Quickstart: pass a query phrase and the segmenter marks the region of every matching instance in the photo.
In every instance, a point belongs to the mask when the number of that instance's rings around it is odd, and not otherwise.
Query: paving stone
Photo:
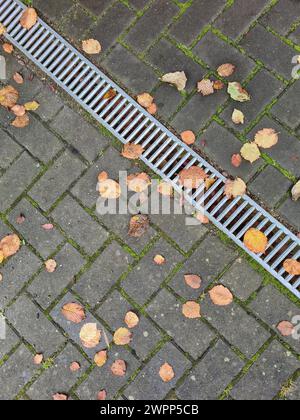
[[[4,358],[4,356],[6,356],[20,341],[19,337],[15,334],[11,328],[6,324],[5,327],[5,338],[3,339],[1,335],[0,342],[0,360]],[[1,327],[1,334],[2,332],[2,325]],[[2,319],[1,322],[2,324]]]
[[[280,97],[278,101],[274,106],[271,111],[273,115],[281,121],[289,126],[293,129],[295,129],[299,126],[300,122],[299,111],[298,113],[297,106],[298,100],[300,93],[300,82],[296,82]]]
[[[293,320],[300,316],[300,309],[274,287],[272,285],[268,285],[260,292],[255,300],[251,304],[251,308],[260,319],[261,319],[278,333],[284,341],[286,341],[300,354],[300,340],[296,340],[292,337],[282,337],[277,327],[280,322],[285,321],[293,322]]]
[[[66,244],[58,254],[54,258],[57,264],[57,267],[54,273],[48,273],[45,268],[41,272],[34,280],[32,284],[29,286],[28,290],[33,296],[36,301],[45,309],[54,301],[73,280],[75,275],[80,271],[85,262],[85,261],[78,252],[70,244]]]
[[[187,90],[194,89],[198,81],[204,76],[205,72],[203,68],[188,57],[177,48],[165,39],[162,39],[150,50],[147,59],[150,63],[156,67],[164,74],[172,72],[181,71],[185,71],[188,80],[187,85]],[[176,89],[172,88],[176,93]]]
[[[221,341],[218,341],[217,343],[191,372],[190,374],[183,384],[175,391],[181,400],[217,400],[225,389],[241,370],[245,363],[232,351],[228,345]]]
[[[235,303],[224,307],[214,305],[208,296],[202,303],[202,315],[218,330],[219,330],[229,343],[237,348],[245,355],[249,358],[253,357],[261,348],[268,339],[270,335],[256,320],[245,312],[240,306]]]
[[[37,353],[41,353],[47,358],[54,354],[65,341],[63,336],[30,299],[22,295],[12,306],[10,306],[6,312],[6,316],[11,323],[15,327],[22,337],[34,347]]]
[[[0,236],[1,238],[12,233],[12,229],[2,222],[2,220],[0,220]]]
[[[115,331],[123,325],[126,314],[129,310],[135,312],[139,318],[139,323],[132,331],[134,338],[130,344],[131,348],[133,348],[137,355],[141,360],[145,360],[148,355],[155,347],[162,338],[162,336],[156,328],[147,318],[136,311],[130,304],[118,291],[114,291],[104,302],[97,311],[97,315],[102,319]]]
[[[51,222],[46,218],[34,207],[26,199],[22,199],[21,201],[13,210],[9,215],[9,221],[21,234],[39,253],[45,259],[51,255],[64,240],[63,236],[59,232],[55,227],[50,230],[45,230],[42,226]],[[19,224],[17,223],[17,219],[20,215],[24,215],[25,219],[23,223]]]
[[[203,132],[202,138],[204,142],[197,143],[197,148],[212,160],[215,164],[220,165],[227,173],[233,177],[240,177],[246,181],[253,177],[254,175],[265,162],[261,159],[251,164],[244,159],[240,167],[236,168],[232,165],[231,160],[233,155],[239,153],[243,144],[228,130],[214,121],[204,133]]]
[[[188,299],[197,299],[203,292],[217,277],[234,258],[236,254],[235,252],[224,245],[222,243],[219,239],[212,235],[208,235],[191,257],[186,262],[183,267],[169,283],[175,292],[181,296]],[[199,275],[202,280],[201,288],[196,290],[189,287],[185,282],[184,277],[187,274]]]
[[[122,249],[120,245],[115,242],[108,246],[92,265],[91,268],[82,275],[77,283],[73,288],[82,298],[86,302],[93,307],[98,304],[116,283],[123,273],[128,270],[128,265],[132,262],[132,258]]]
[[[55,162],[52,166],[33,187],[30,192],[30,196],[37,202],[44,211],[49,210],[51,207],[58,199],[70,186],[83,171],[85,169],[85,165],[69,151],[65,151]]]
[[[52,120],[61,109],[63,108],[64,104],[59,96],[51,91],[50,87],[44,86],[40,93],[36,96],[36,100],[40,105],[38,109],[34,113],[38,115],[42,120],[47,121]]]
[[[69,108],[65,107],[58,115],[51,124],[52,128],[69,143],[90,162],[94,161],[97,157],[102,149],[106,147],[108,142],[106,138],[92,125],[86,122],[83,118],[79,118],[78,114]]]
[[[93,17],[81,7],[74,7],[68,14],[67,19],[64,23],[62,27],[64,32],[70,39],[73,43],[78,44],[80,40],[86,39],[84,34],[88,29],[94,22],[94,17]]]
[[[193,133],[198,133],[200,129],[204,127],[216,112],[220,106],[224,104],[227,100],[227,96],[225,92],[220,91],[212,95],[204,97],[199,94],[195,94],[183,109],[179,111],[179,112],[172,121],[172,125],[177,131],[179,133],[186,130],[191,130],[195,132]]]
[[[92,13],[96,15],[100,15],[105,9],[107,7],[111,4],[111,0],[101,0],[101,2],[100,2],[97,0],[79,0],[82,5],[92,12]]]
[[[75,384],[80,377],[90,365],[73,345],[68,344],[61,354],[54,360],[53,365],[42,374],[27,391],[27,395],[33,400],[52,400],[54,395],[59,392],[68,395],[70,390]],[[70,366],[74,362],[80,363],[80,370],[73,372],[71,371]]]
[[[293,356],[276,341],[274,341],[271,345],[251,368],[247,374],[241,379],[231,392],[232,397],[236,400],[272,400],[280,390],[282,386],[297,369],[299,369],[299,361]]]
[[[293,33],[289,36],[292,41],[299,45],[300,45],[300,27],[299,25]]]
[[[187,9],[187,10],[179,20],[173,27],[170,31],[171,35],[173,36],[180,42],[187,45],[191,44],[200,34],[204,27],[216,18],[220,12],[226,4],[226,0],[215,0],[213,3],[209,0],[204,0],[200,2],[194,2],[191,7]]]
[[[288,393],[286,397],[289,400],[295,401],[298,400],[299,402],[300,398],[300,378],[298,378],[296,382],[294,382],[292,387],[290,391]]]
[[[293,48],[285,44],[278,38],[259,25],[257,25],[245,36],[241,42],[241,46],[254,57],[260,60],[268,67],[289,80],[291,79],[291,60],[296,54]]]
[[[147,308],[147,312],[156,323],[167,332],[182,349],[190,354],[194,359],[198,359],[208,348],[210,344],[215,337],[215,333],[201,320],[197,319],[188,319],[183,316],[182,311],[182,304],[169,292],[163,289],[159,293]]]
[[[148,66],[142,62],[126,49],[120,45],[117,45],[109,56],[102,62],[102,66],[111,74],[124,85],[133,92],[134,95],[145,91],[150,91],[154,88],[158,81],[158,79],[153,70]],[[127,66],[123,66],[125,62]]]
[[[155,102],[158,108],[157,115],[163,119],[163,120],[168,121],[178,108],[181,103],[183,99],[182,95],[174,87],[164,83],[157,88],[154,93]]]
[[[107,10],[105,14],[97,23],[95,27],[91,29],[90,34],[93,38],[101,40],[102,50],[105,53],[112,45],[116,43],[117,39],[122,33],[128,27],[135,16],[135,13],[128,8],[123,4],[119,3],[115,3],[112,7]]]
[[[232,100],[227,107],[220,116],[222,117],[230,127],[237,131],[243,131],[248,124],[253,120],[264,110],[266,106],[270,104],[272,100],[282,92],[285,86],[279,81],[275,77],[265,70],[261,70],[249,83],[246,88],[251,96],[251,101],[238,104]],[[243,112],[245,116],[245,125],[235,125],[232,120],[232,115],[235,108],[236,108]]]
[[[130,378],[139,367],[140,363],[129,351],[124,348],[113,346],[109,352],[108,362],[101,368],[95,368],[88,377],[75,391],[78,396],[81,400],[97,400],[98,392],[105,389],[107,393],[107,400],[112,400],[123,386],[124,387]],[[112,374],[111,369],[112,364],[118,359],[125,360],[127,369],[125,376],[119,377]]]
[[[55,322],[65,331],[69,338],[79,345],[82,349],[89,357],[92,361],[96,353],[108,347],[106,342],[105,335],[108,341],[111,342],[112,336],[91,313],[86,310],[86,318],[82,323],[78,324],[73,323],[69,321],[62,315],[61,311],[64,305],[72,302],[79,303],[73,294],[67,293],[60,301],[56,307],[51,311],[51,315]],[[83,346],[80,339],[80,332],[83,326],[88,323],[96,323],[98,328],[101,332],[101,340],[99,344],[94,349],[89,349]]]
[[[124,289],[135,301],[141,305],[145,304],[148,299],[157,291],[159,290],[161,285],[175,268],[178,263],[182,260],[182,256],[166,242],[164,240],[160,239],[158,243],[154,246],[126,278],[121,284]],[[162,255],[167,261],[162,265],[157,265],[154,261],[155,255]]]
[[[48,0],[36,0],[35,3],[35,7],[37,7],[46,17],[51,19],[55,23],[67,14],[73,4],[73,0],[66,0],[62,5],[60,0],[51,0],[51,5]]]
[[[221,14],[215,23],[215,26],[225,35],[234,39],[243,34],[248,28],[256,19],[260,15],[263,10],[268,4],[268,0],[251,0],[251,3],[247,0],[235,0],[234,4],[229,8]]]
[[[21,130],[17,128],[11,126],[9,129],[10,132],[24,148],[26,148],[34,157],[38,158],[41,162],[47,163],[54,158],[59,151],[62,150],[63,146],[62,142],[52,133],[47,129],[37,120],[31,116],[30,121],[30,125],[26,127]]]
[[[0,283],[0,308],[3,309],[15,296],[18,293],[37,271],[41,265],[41,261],[24,245],[19,252],[15,255],[10,258],[0,270],[3,277],[3,279]]]
[[[249,190],[257,196],[261,200],[265,202],[268,206],[273,208],[290,188],[292,185],[290,180],[283,175],[275,168],[269,165],[264,171],[260,173],[256,179],[249,185]]]
[[[0,162],[0,169],[4,169],[8,168],[11,163],[21,154],[22,150],[22,148],[9,136],[2,130],[0,130],[0,157],[1,155]]]
[[[300,3],[296,0],[279,0],[279,2],[272,7],[268,13],[263,16],[260,20],[263,24],[270,27],[275,30],[282,35],[286,35],[293,23],[297,21],[300,14]]]
[[[236,70],[232,76],[228,78],[229,81],[244,80],[252,72],[255,67],[255,63],[236,49],[219,38],[211,32],[208,32],[198,43],[193,50],[194,53],[201,58],[204,62],[208,64],[211,69],[215,72],[223,63],[231,63],[236,66]]]
[[[5,173],[0,179],[0,195],[1,199],[0,204],[0,212],[5,212],[17,199],[30,184],[40,171],[39,166],[36,162],[27,152],[23,152],[13,164],[9,168]]]
[[[145,7],[149,2],[149,0],[130,0],[130,3],[135,7],[138,9],[141,9]]]
[[[174,388],[177,382],[188,368],[190,368],[190,363],[180,351],[171,343],[167,343],[151,360],[138,375],[131,385],[129,385],[123,394],[130,400],[163,400],[171,389]],[[163,382],[159,375],[159,370],[164,363],[167,363],[172,366],[175,376],[170,382]]]
[[[33,356],[27,348],[22,344],[17,350],[10,358],[9,360],[0,367],[0,400],[12,400],[31,379],[35,373],[38,368],[33,362]]]
[[[52,213],[52,215],[55,220],[66,233],[69,237],[76,241],[79,246],[83,248],[86,253],[91,255],[101,248],[109,236],[108,232],[97,223],[74,199],[67,195],[59,204]]]
[[[239,258],[227,272],[222,276],[220,280],[223,285],[229,288],[234,295],[239,299],[244,301],[248,299],[254,292],[258,290],[262,283],[262,278],[260,274],[255,270],[243,259]]]
[[[279,213],[287,220],[290,225],[294,226],[297,231],[299,231],[300,227],[300,203],[299,201],[295,202],[289,197],[282,205],[279,209]]]
[[[279,142],[274,147],[270,149],[265,151],[271,158],[280,164],[283,168],[287,170],[291,173],[296,177],[300,177],[300,167],[299,163],[300,157],[300,141],[296,138],[292,136],[280,125],[273,120],[267,117],[264,117],[259,124],[255,126],[253,130],[248,135],[251,140],[254,137],[255,133],[264,128],[272,128],[279,133]]]
[[[141,52],[148,48],[164,29],[168,24],[172,22],[172,19],[179,11],[178,7],[170,0],[155,0],[153,4],[137,22],[126,37],[125,42],[131,45],[137,51]]]

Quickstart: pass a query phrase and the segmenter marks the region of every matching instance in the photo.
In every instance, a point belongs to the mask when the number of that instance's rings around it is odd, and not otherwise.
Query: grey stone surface
[[[288,223],[292,226],[297,230],[299,230],[300,228],[300,203],[299,201],[295,202],[289,197],[279,208],[279,212],[284,219],[288,221]]]
[[[18,156],[22,152],[22,148],[7,134],[2,130],[0,130],[0,140],[1,138],[0,147],[0,167],[1,169],[5,169],[9,167],[10,165]]]
[[[63,104],[61,98],[55,93],[47,86],[46,85],[36,97],[36,101],[38,102],[40,106],[35,112],[43,121],[48,121],[53,119],[59,111],[63,108]]]
[[[156,89],[154,93],[155,101],[158,107],[158,116],[164,120],[168,121],[178,108],[183,100],[182,96],[174,87],[167,84],[163,83]]]
[[[59,0],[51,0],[51,4],[46,0],[36,0],[36,7],[40,8],[46,16],[47,17],[51,19],[53,21],[59,20],[69,11],[73,4],[72,0],[65,0],[63,6]]]
[[[297,128],[300,123],[300,119],[299,114],[297,110],[297,105],[300,92],[300,84],[298,80],[293,86],[286,90],[282,96],[280,97],[278,101],[274,106],[271,111],[274,116],[281,121],[286,124],[293,129]]]
[[[97,0],[80,0],[80,3],[90,11],[96,15],[100,15],[105,9],[106,7],[110,5],[111,1],[109,0],[101,0],[101,2],[100,2]]]
[[[296,0],[279,0],[279,2],[272,7],[270,11],[259,20],[265,25],[270,27],[280,34],[285,36],[293,24],[298,20],[297,18],[300,14],[300,3]]]
[[[5,338],[3,338],[1,333],[0,344],[0,360],[4,358],[8,353],[12,351],[13,348],[17,346],[20,341],[20,339],[10,327],[9,327],[6,322],[5,327]]]
[[[300,378],[298,378],[296,382],[293,382],[293,384],[291,388],[287,394],[286,397],[288,400],[295,401],[299,401],[300,397]]]

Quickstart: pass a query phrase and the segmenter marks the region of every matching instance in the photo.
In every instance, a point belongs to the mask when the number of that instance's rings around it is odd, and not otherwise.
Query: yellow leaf
[[[245,233],[244,240],[244,245],[252,252],[258,254],[263,253],[263,255],[266,251],[268,246],[268,239],[264,233],[254,228],[252,228]]]
[[[233,181],[229,180],[228,179],[225,185],[225,194],[229,199],[238,197],[239,196],[243,196],[246,192],[247,187],[245,183],[242,179],[238,178],[237,179]]]
[[[24,104],[25,110],[28,111],[36,111],[39,107],[40,106],[38,102],[34,101],[30,102],[28,102]]]
[[[255,136],[255,143],[260,147],[266,149],[270,148],[274,146],[278,143],[279,138],[278,133],[276,133],[274,129],[269,128],[265,128],[257,132]]]
[[[187,318],[192,319],[200,318],[201,316],[201,310],[200,305],[196,302],[192,301],[188,301],[183,305],[182,310],[183,315]]]
[[[246,160],[252,163],[253,163],[258,160],[261,156],[260,150],[259,150],[258,146],[254,143],[247,143],[242,147],[240,152],[242,157]]]
[[[291,275],[296,276],[296,275],[300,275],[300,262],[294,259],[287,259],[284,263],[283,265],[286,272]]]
[[[100,54],[98,53],[100,53],[102,49],[101,45],[98,40],[93,39],[90,39],[82,41],[82,48],[84,52],[90,55]]]
[[[97,353],[96,354],[94,358],[94,361],[97,366],[100,367],[104,366],[107,361],[107,351],[104,350]]]
[[[85,347],[90,349],[95,347],[100,343],[101,335],[101,331],[97,329],[97,324],[95,323],[86,323],[82,328],[80,332],[80,338],[83,345]]]
[[[115,332],[114,337],[114,343],[117,345],[121,346],[126,345],[130,343],[132,339],[132,333],[126,328],[120,328]]]

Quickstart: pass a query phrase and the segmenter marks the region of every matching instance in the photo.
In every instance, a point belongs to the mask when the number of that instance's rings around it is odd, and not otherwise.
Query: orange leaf
[[[8,43],[4,43],[2,46],[3,49],[5,53],[9,54],[13,54],[11,53],[15,50],[14,49],[13,45],[12,45]]]
[[[145,173],[136,173],[138,174],[133,174],[128,176],[127,179],[127,184],[129,188],[129,190],[139,193],[145,191],[151,183],[151,180],[149,176]]]
[[[29,122],[29,118],[28,114],[25,113],[25,114],[21,116],[17,116],[15,119],[11,124],[13,127],[18,128],[24,128],[28,126],[30,121]]]
[[[135,238],[139,238],[144,235],[147,231],[150,225],[149,219],[147,215],[136,215],[131,218],[130,222],[128,235],[131,237]]]
[[[120,376],[121,377],[125,376],[127,369],[127,367],[125,362],[126,361],[118,359],[120,360],[117,360],[112,364],[111,369],[112,373],[116,376]]]
[[[40,365],[43,361],[44,358],[42,354],[36,354],[34,357],[34,364],[36,365]]]
[[[50,259],[45,262],[45,266],[48,273],[52,273],[56,270],[57,266],[57,264],[55,260],[51,259]]]
[[[117,182],[111,179],[106,179],[106,180],[99,182],[99,192],[101,197],[107,199],[116,199],[120,198],[121,194],[122,194],[120,184]]]
[[[293,324],[291,322],[287,321],[283,321],[279,323],[277,327],[278,331],[280,332],[282,336],[287,337],[292,336],[295,330],[295,328]]]
[[[266,252],[268,245],[268,240],[265,234],[262,232],[254,228],[252,228],[245,234],[244,239],[244,244],[247,248],[249,250],[252,252],[257,254],[262,253],[264,254]]]
[[[36,10],[33,8],[27,8],[23,13],[20,20],[20,23],[22,27],[28,30],[30,29],[37,23],[38,17]]]
[[[169,197],[173,195],[174,191],[172,185],[167,182],[162,182],[158,185],[157,190],[161,195],[165,196],[169,196]]]
[[[24,79],[22,75],[20,73],[16,72],[13,76],[14,81],[18,84],[22,84],[24,83]]]
[[[82,305],[81,305],[77,303],[68,303],[63,306],[62,310],[62,314],[67,320],[77,324],[81,323],[86,317],[85,311]]]
[[[71,363],[70,368],[71,372],[76,372],[80,370],[81,368],[80,364],[77,362],[75,361]]]
[[[218,75],[221,77],[229,77],[235,72],[236,68],[236,66],[230,63],[226,63],[226,64],[221,65],[217,70]]]
[[[231,162],[233,166],[237,168],[241,166],[242,162],[242,158],[240,154],[234,154],[232,157]]]
[[[157,113],[157,109],[158,109],[156,104],[154,103],[152,103],[147,109],[148,113],[152,114],[150,115],[155,115]]]
[[[99,54],[100,53],[102,49],[101,45],[98,40],[93,39],[90,39],[82,41],[82,48],[85,53],[91,55]]]
[[[53,395],[52,399],[56,401],[64,401],[68,400],[68,396],[65,394],[57,393]]]
[[[182,312],[185,317],[191,319],[201,318],[201,310],[200,306],[197,302],[191,301],[189,301],[185,303],[182,308]]]
[[[99,367],[101,367],[105,365],[107,361],[107,351],[104,350],[97,353],[96,354],[94,358],[94,360],[95,364]]]
[[[205,172],[204,170],[197,166],[191,166],[190,168],[182,170],[179,175],[180,184],[189,189],[197,189],[203,182],[208,176]]]
[[[19,94],[17,90],[13,87],[9,85],[0,90],[0,105],[1,105],[7,108],[10,108],[17,104],[18,98],[19,98]]]
[[[16,105],[12,107],[11,110],[14,114],[15,116],[20,117],[24,116],[26,113],[25,107],[21,105]]]
[[[188,145],[191,145],[195,143],[196,137],[193,131],[188,130],[181,133],[181,137],[184,143]]]
[[[107,396],[107,394],[106,390],[102,390],[98,393],[97,398],[98,401],[102,401],[106,400]]]
[[[296,275],[300,275],[300,262],[296,261],[298,260],[291,259],[287,259],[284,263],[283,265],[286,272],[291,275],[296,276]]]
[[[211,299],[214,304],[218,306],[226,306],[230,305],[233,301],[233,296],[231,292],[226,288],[222,285],[218,285],[220,286],[215,286],[209,293]]]
[[[145,108],[149,108],[153,103],[154,99],[149,93],[144,93],[142,94],[137,96],[137,101],[141,106]]]
[[[128,311],[125,317],[125,322],[129,329],[136,327],[139,323],[139,317],[132,311]]]
[[[122,152],[122,156],[128,159],[133,160],[137,159],[141,156],[144,151],[144,150],[141,145],[137,144],[131,144],[129,143],[125,145]]]
[[[12,234],[5,237],[0,241],[0,251],[3,256],[4,259],[14,255],[19,251],[21,244],[21,242],[19,238],[16,234]]]
[[[121,346],[126,345],[130,343],[132,339],[132,333],[126,328],[120,328],[115,332],[114,337],[114,343],[117,345]]]
[[[157,255],[154,257],[154,261],[156,265],[161,265],[165,264],[166,261],[165,257],[164,257],[161,255]]]
[[[159,371],[159,374],[162,380],[167,383],[173,380],[175,376],[174,370],[171,365],[167,364],[169,363],[164,363],[161,367]]]
[[[187,274],[189,275],[185,275],[184,277],[186,284],[192,288],[193,289],[199,289],[201,286],[202,281],[200,277],[197,275]]]

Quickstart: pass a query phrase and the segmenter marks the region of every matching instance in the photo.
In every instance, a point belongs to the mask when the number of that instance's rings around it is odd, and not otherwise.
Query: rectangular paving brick
[[[50,356],[59,349],[60,346],[64,343],[65,339],[62,335],[56,328],[31,300],[24,296],[22,296],[5,312],[8,319],[15,327],[22,337],[34,347],[37,353],[42,353],[46,358]]]
[[[171,389],[174,388],[177,382],[184,373],[191,365],[184,355],[171,343],[167,343],[151,360],[142,370],[133,382],[125,390],[124,395],[130,400],[163,400]],[[161,367],[164,363],[168,363],[173,368],[175,376],[170,382],[163,382],[158,373],[159,373]]]
[[[174,25],[170,32],[172,36],[173,36],[180,42],[187,45],[191,44],[200,34],[204,27],[216,18],[220,12],[226,4],[226,0],[216,0],[213,2],[210,0],[196,1],[192,5]]]
[[[43,121],[49,121],[53,119],[63,107],[64,103],[60,97],[56,93],[52,92],[48,86],[45,86],[41,91],[36,97],[36,101],[40,104],[39,108],[33,113],[37,114]]]
[[[38,270],[42,264],[40,260],[24,245],[19,252],[8,260],[7,261],[4,266],[1,267],[1,272],[3,279],[0,283],[0,308],[3,309],[15,296],[24,286]]]
[[[68,14],[67,18],[64,22],[62,26],[62,30],[64,34],[68,36],[73,44],[78,44],[83,37],[83,31],[85,32],[93,25],[95,21],[95,17],[91,15],[88,11],[78,5],[76,5]]]
[[[168,121],[175,112],[179,107],[183,100],[182,95],[172,86],[168,84],[162,83],[154,92],[155,101],[157,105],[158,109],[157,114],[162,120]]]
[[[68,344],[61,354],[54,360],[53,365],[42,374],[27,391],[27,395],[33,400],[52,400],[54,395],[59,392],[68,395],[70,390],[84,373],[89,366],[89,363],[83,357],[79,351],[71,344]],[[79,363],[80,369],[75,372],[71,371],[70,366],[73,362]]]
[[[149,0],[130,0],[130,3],[135,7],[138,9],[141,9],[145,7],[149,2]]]
[[[114,291],[104,302],[97,311],[97,315],[102,319],[115,331],[122,325],[124,324],[125,317],[128,311],[132,311],[138,315],[139,319],[139,323],[132,331],[133,335],[133,339],[130,345],[134,350],[140,359],[144,360],[154,348],[162,338],[162,336],[156,327],[144,316],[138,313],[122,295],[118,291]]]
[[[74,199],[67,195],[59,204],[51,214],[54,219],[66,233],[68,237],[74,240],[86,253],[91,255],[101,248],[106,240],[107,240],[109,235],[107,231],[98,224]]]
[[[279,0],[278,3],[273,6],[268,13],[263,16],[260,20],[263,24],[270,27],[275,30],[282,35],[286,35],[289,30],[294,22],[298,21],[300,13],[300,3],[296,0]]]
[[[298,200],[297,202],[293,201],[292,200],[290,196],[282,205],[279,209],[279,212],[284,219],[287,220],[290,225],[295,227],[295,228],[297,232],[300,228],[300,203]]]
[[[26,152],[23,152],[19,158],[14,162],[0,179],[0,195],[1,199],[0,204],[0,212],[5,212],[24,191],[38,174],[40,170],[39,166],[35,160]]]
[[[54,258],[57,264],[56,270],[52,273],[47,272],[44,267],[41,272],[34,280],[32,284],[29,286],[28,290],[33,296],[36,301],[45,309],[49,306],[51,302],[57,298],[68,285],[73,281],[74,277],[80,270],[85,263],[85,261],[78,252],[70,244],[66,244],[58,254]]]
[[[287,90],[284,93],[279,99],[277,103],[272,107],[271,113],[278,119],[293,129],[295,129],[299,126],[300,122],[300,118],[298,110],[298,101],[300,93],[300,83],[296,82]]]
[[[283,385],[296,370],[299,369],[299,361],[280,344],[275,340],[271,345],[251,368],[247,374],[240,380],[231,392],[231,396],[236,400],[272,400],[280,390]]]
[[[292,68],[291,64],[292,58],[296,55],[296,51],[291,47],[285,44],[278,38],[259,25],[257,25],[245,36],[241,42],[241,45],[250,55],[263,62],[268,68],[273,69],[288,80],[292,78],[291,72]]]
[[[111,0],[101,0],[100,2],[97,0],[79,0],[81,4],[89,10],[94,14],[96,15],[100,15],[105,9],[107,7],[111,4]]]
[[[187,319],[182,313],[182,304],[170,293],[164,289],[163,289],[150,304],[147,309],[147,312],[151,317],[168,335],[172,337],[177,344],[186,352],[190,354],[194,359],[198,359],[208,348],[215,337],[215,333],[200,319]]]
[[[85,165],[69,151],[65,151],[55,162],[41,178],[30,191],[30,195],[40,206],[44,210],[49,210],[51,207],[58,199],[70,186],[83,171],[85,169]]]
[[[290,34],[289,38],[295,43],[299,45],[300,45],[300,26],[298,26],[295,30],[295,31]]]
[[[172,19],[179,11],[178,7],[170,0],[155,0],[153,4],[137,22],[126,37],[125,42],[131,45],[136,50],[140,52],[145,50],[159,35],[169,23],[171,23]]]
[[[5,338],[0,337],[0,360],[4,358],[8,353],[12,351],[13,348],[17,346],[17,345],[20,341],[20,339],[10,327],[9,327],[6,322],[5,331]]]
[[[61,0],[51,0],[51,5],[48,0],[36,0],[35,5],[38,9],[42,11],[42,13],[55,22],[65,16],[68,11],[72,6],[74,1],[70,0],[66,0],[62,5],[60,1]]]
[[[108,246],[92,265],[80,278],[74,287],[74,289],[82,298],[86,302],[90,305],[94,306],[99,303],[108,292],[115,284],[122,274],[128,270],[128,266],[132,261],[132,257],[128,254],[115,242]]]
[[[9,215],[9,221],[21,234],[38,252],[45,259],[51,255],[64,240],[63,236],[60,233],[57,228],[47,230],[42,226],[50,223],[48,219],[43,216],[30,202],[23,198],[19,204],[13,209]],[[23,223],[19,224],[17,220],[20,215],[24,215],[25,219]]]
[[[2,169],[6,169],[13,161],[21,153],[23,149],[8,135],[2,130],[0,130],[0,168]]]
[[[181,400],[216,400],[222,394],[225,389],[244,366],[244,362],[232,351],[228,345],[221,341],[218,341],[217,343],[191,372],[190,374],[183,384],[177,389],[176,393]]]

